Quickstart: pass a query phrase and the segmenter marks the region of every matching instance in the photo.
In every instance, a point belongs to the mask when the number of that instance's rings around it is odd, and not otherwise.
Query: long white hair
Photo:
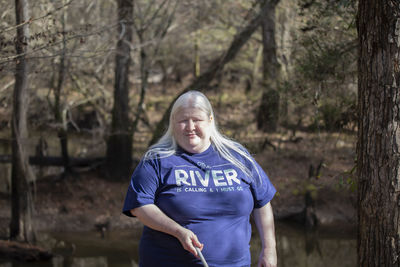
[[[180,96],[175,102],[171,110],[168,129],[164,135],[160,138],[158,142],[151,146],[144,156],[144,159],[153,159],[157,157],[164,158],[175,154],[177,150],[178,145],[173,135],[173,121],[175,113],[180,109],[189,107],[193,108],[197,108],[205,112],[208,118],[214,118],[211,122],[210,135],[211,142],[222,158],[224,158],[244,172],[248,176],[254,179],[252,172],[248,166],[234,156],[234,152],[242,156],[256,171],[260,179],[258,169],[253,158],[248,153],[246,149],[240,144],[224,136],[218,131],[212,107],[209,101],[205,95],[198,91],[188,91]]]

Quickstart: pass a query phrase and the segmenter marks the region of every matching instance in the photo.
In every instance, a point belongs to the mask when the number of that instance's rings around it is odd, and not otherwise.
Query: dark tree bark
[[[267,132],[274,132],[277,128],[279,116],[279,102],[280,98],[278,90],[278,81],[279,65],[276,54],[275,27],[275,10],[279,0],[266,0],[267,9],[264,9],[263,18],[261,23],[262,27],[263,53],[263,80],[262,84],[264,89],[257,117],[257,125],[258,129]]]
[[[220,74],[226,64],[232,60],[256,30],[260,24],[267,5],[263,4],[261,8],[261,11],[250,20],[248,25],[241,30],[234,38],[226,52],[221,55],[215,59],[207,71],[200,75],[193,83],[188,86],[173,100],[160,121],[157,125],[155,131],[151,140],[150,145],[155,143],[162,135],[168,127],[169,114],[173,104],[178,97],[188,91],[193,90],[203,91],[207,89],[208,86],[213,79]]]
[[[29,23],[27,23],[22,26],[17,27],[17,35],[15,43],[16,51],[17,55],[15,75],[15,84],[13,98],[12,131],[12,162],[11,193],[12,194],[11,207],[10,239],[28,242],[34,241],[34,233],[31,220],[32,204],[31,192],[29,184],[28,177],[31,173],[27,161],[25,144],[28,136],[27,127],[28,88],[28,63],[25,56],[28,51]],[[15,0],[16,16],[16,24],[19,25],[29,19],[28,9],[29,11],[27,0]]]
[[[147,90],[148,85],[149,67],[147,64],[147,54],[144,47],[145,46],[142,38],[139,35],[139,40],[141,44],[143,44],[140,48],[140,62],[141,84],[141,88],[140,97],[137,108],[136,115],[135,119],[132,126],[132,139],[134,139],[135,134],[137,130],[142,114],[145,110],[144,109],[144,102]]]
[[[129,116],[129,72],[131,61],[132,63],[130,54],[131,50],[130,46],[132,41],[133,29],[132,25],[133,13],[133,0],[117,0],[118,6],[118,17],[119,21],[118,34],[119,38],[116,49],[115,77],[114,94],[114,103],[112,113],[112,120],[110,136],[107,142],[107,160],[106,167],[107,175],[111,178],[117,178],[121,179],[127,177],[131,171],[132,155],[132,143],[131,122]]]
[[[57,123],[61,126],[58,130],[58,137],[60,142],[61,152],[62,157],[63,161],[64,172],[62,176],[65,177],[71,172],[70,162],[68,150],[68,141],[67,126],[65,116],[62,115],[63,111],[61,105],[61,93],[66,74],[66,38],[63,34],[63,40],[62,45],[63,45],[60,57],[60,60],[58,72],[58,78],[56,87],[54,89],[54,94],[55,100],[54,109],[55,119]],[[62,30],[65,33],[65,14],[64,11],[61,16]]]
[[[397,0],[359,0],[358,20],[359,50],[358,101],[359,115],[359,122],[357,152],[358,188],[358,266],[364,267],[377,266],[400,266],[400,130],[399,126],[400,120],[400,56],[400,6]]]

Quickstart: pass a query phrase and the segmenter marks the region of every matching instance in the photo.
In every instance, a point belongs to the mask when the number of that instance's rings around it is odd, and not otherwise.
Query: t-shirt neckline
[[[188,155],[192,157],[202,157],[207,155],[213,152],[214,150],[213,146],[211,143],[208,148],[202,152],[198,153],[192,153],[188,152],[181,147],[179,145],[177,149],[177,154],[186,155]]]

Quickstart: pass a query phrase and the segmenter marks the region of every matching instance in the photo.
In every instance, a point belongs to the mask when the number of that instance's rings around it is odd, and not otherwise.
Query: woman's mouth
[[[186,137],[192,138],[196,136],[196,134],[194,133],[189,133],[185,135],[188,136]]]

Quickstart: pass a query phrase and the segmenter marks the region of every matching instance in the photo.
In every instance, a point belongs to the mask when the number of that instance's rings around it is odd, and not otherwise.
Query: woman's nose
[[[195,125],[193,121],[194,120],[189,120],[187,124],[187,128],[190,132],[191,131],[195,129]]]

